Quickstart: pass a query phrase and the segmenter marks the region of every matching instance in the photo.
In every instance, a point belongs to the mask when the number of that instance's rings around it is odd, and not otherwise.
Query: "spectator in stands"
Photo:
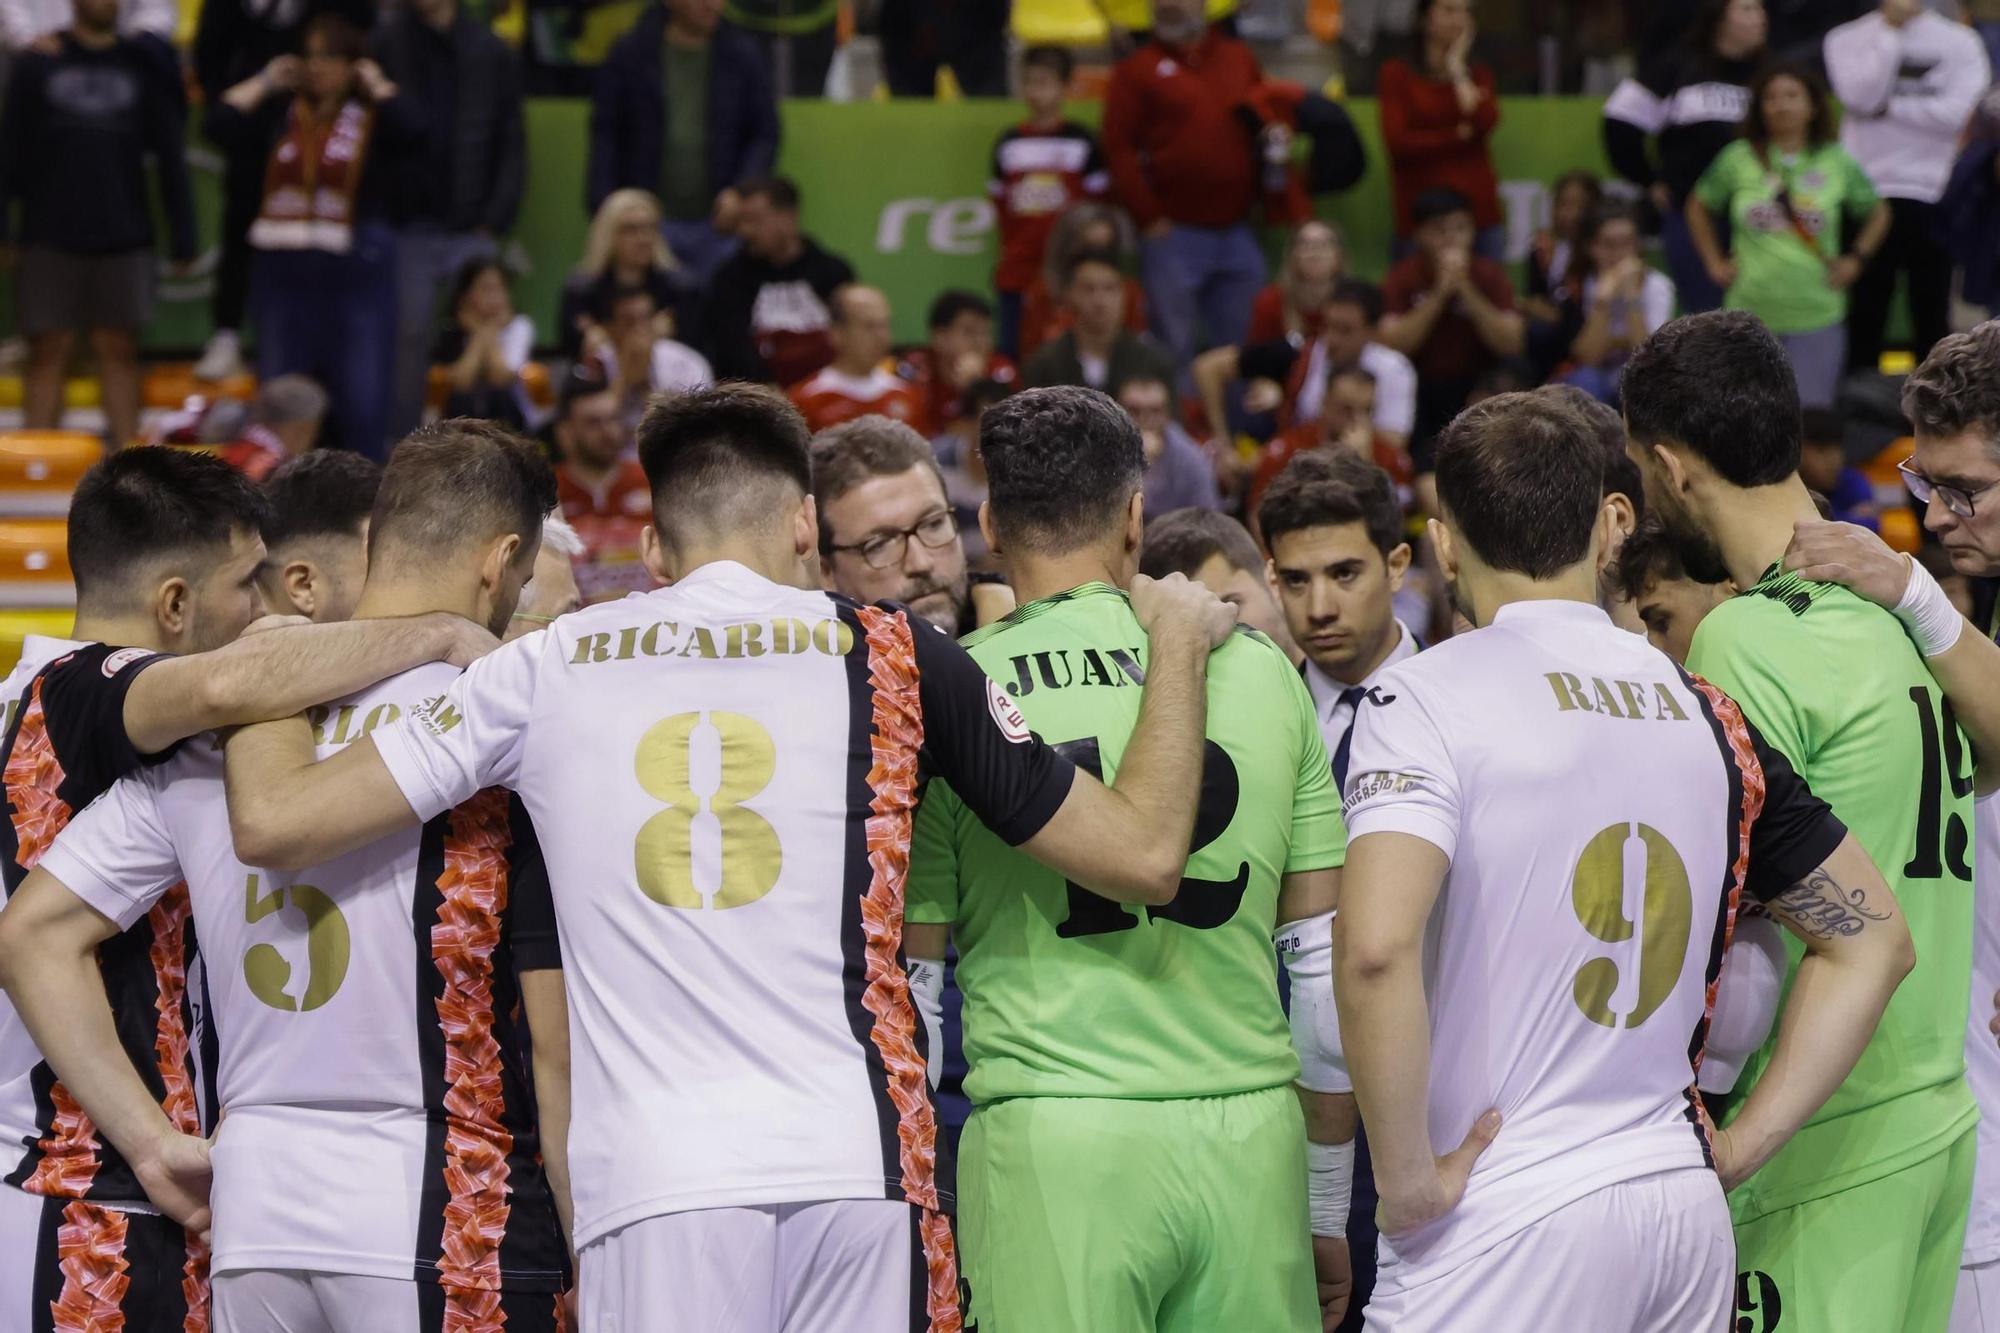
[[[1587,171],[1571,171],[1558,178],[1550,190],[1550,227],[1538,231],[1530,241],[1521,309],[1525,318],[1528,357],[1545,377],[1565,358],[1573,331],[1564,327],[1563,305],[1578,294],[1577,287],[1583,265],[1579,239],[1583,229],[1603,199],[1602,185],[1596,175]]]
[[[922,432],[935,439],[971,413],[964,390],[978,381],[990,379],[1011,385],[1019,378],[1014,364],[994,347],[992,306],[975,293],[953,289],[940,293],[928,310],[928,347],[912,350],[897,363],[897,374],[915,389],[923,404]]]
[[[891,311],[886,295],[874,288],[850,283],[832,296],[829,332],[835,354],[831,362],[813,376],[791,387],[789,395],[815,433],[863,415],[883,416],[913,427],[925,422],[925,404],[915,389],[884,366],[893,346]]]
[[[492,258],[475,258],[462,265],[449,292],[449,314],[443,327],[437,330],[428,349],[428,363],[449,384],[441,414],[446,417],[468,416],[496,420],[519,429],[526,426],[530,413],[520,373],[531,357],[534,337],[533,321],[515,311],[503,267]]]
[[[1684,203],[1710,164],[1737,136],[1749,106],[1748,86],[1764,60],[1768,23],[1761,0],[1703,0],[1683,43],[1642,60],[1639,75],[1620,83],[1603,106],[1605,145],[1610,161],[1622,176],[1645,189],[1660,218],[1662,244],[1684,313],[1714,309],[1722,303],[1722,288],[1714,282],[1688,234]]]
[[[1202,0],[1155,0],[1152,39],[1116,65],[1108,87],[1102,131],[1116,195],[1143,232],[1142,268],[1154,330],[1182,367],[1200,351],[1203,326],[1210,345],[1242,344],[1247,333],[1251,305],[1266,278],[1263,256],[1248,221],[1258,197],[1260,162],[1236,111],[1263,75],[1248,45],[1205,22]]]
[[[1008,0],[881,0],[879,24],[885,78],[891,94],[901,97],[933,97],[940,68],[948,65],[965,96],[998,97],[1006,95]]]
[[[1618,593],[1635,607],[1651,644],[1684,666],[1697,627],[1706,614],[1738,592],[1733,581],[1705,582],[1689,574],[1682,552],[1658,516],[1643,521],[1625,541],[1613,567]]]
[[[790,385],[808,377],[832,360],[828,302],[837,289],[855,280],[849,262],[824,250],[800,229],[798,190],[788,179],[777,177],[744,183],[736,213],[743,248],[717,271],[705,306],[706,346],[720,376]]]
[[[1239,623],[1270,637],[1296,664],[1304,657],[1292,639],[1276,597],[1266,560],[1249,534],[1237,520],[1209,509],[1189,508],[1167,513],[1147,523],[1139,556],[1139,573],[1155,579],[1177,572],[1208,587],[1217,597],[1237,607]]]
[[[1128,273],[1136,251],[1130,220],[1117,206],[1087,200],[1074,204],[1057,220],[1050,237],[1042,266],[1024,296],[1017,363],[1024,365],[1041,346],[1065,333],[1073,324],[1073,314],[1063,300],[1065,278],[1075,257],[1088,251],[1106,251],[1116,256],[1121,273]],[[1126,327],[1136,334],[1147,330],[1143,284],[1128,275],[1125,279],[1126,299]]]
[[[1061,47],[1037,46],[1025,51],[1020,64],[1021,93],[1027,109],[1027,119],[1003,132],[994,146],[989,191],[995,203],[1000,253],[993,277],[999,304],[999,346],[1009,356],[1021,356],[1020,339],[1023,300],[1045,261],[1051,234],[1064,212],[1081,199],[1103,197],[1111,181],[1093,131],[1062,114],[1073,67],[1071,54]]]
[[[1601,206],[1586,223],[1580,239],[1580,258],[1575,263],[1581,281],[1563,304],[1561,326],[1570,336],[1567,364],[1559,379],[1580,388],[1602,402],[1615,405],[1622,368],[1632,351],[1673,315],[1675,293],[1670,278],[1647,264],[1642,253],[1638,214],[1629,205],[1613,203]]]
[[[1714,283],[1726,290],[1726,306],[1755,313],[1783,343],[1794,367],[1802,406],[1832,406],[1846,365],[1847,291],[1882,245],[1892,222],[1889,210],[1856,160],[1834,140],[1833,112],[1819,77],[1801,66],[1775,66],[1756,77],[1741,139],[1724,150],[1706,170],[1687,203],[1689,233]],[[1730,225],[1728,250],[1717,233],[1718,216]]]
[[[65,374],[78,332],[86,335],[98,361],[107,439],[117,449],[136,438],[141,392],[136,340],[152,311],[155,233],[147,186],[147,156],[155,158],[171,256],[183,265],[195,254],[194,213],[184,148],[182,103],[172,51],[153,34],[120,35],[117,0],[75,0],[73,24],[49,42],[15,56],[0,117],[0,242],[20,247],[14,277],[16,326],[30,344],[23,407],[28,428],[54,428],[62,416]]]
[[[294,374],[275,377],[260,384],[240,431],[233,432],[236,438],[216,442],[218,455],[254,481],[263,482],[285,463],[314,449],[328,404],[326,391],[309,377]]]
[[[317,450],[289,459],[262,483],[267,508],[259,525],[266,555],[256,574],[265,610],[271,614],[299,615],[320,623],[349,620],[360,596],[367,572],[367,537],[371,513],[381,481],[382,465],[346,450]]]
[[[1414,472],[1407,450],[1373,424],[1377,386],[1374,375],[1358,364],[1334,370],[1319,419],[1297,423],[1268,442],[1260,453],[1248,487],[1244,508],[1253,518],[1270,483],[1296,456],[1315,451],[1347,451],[1380,467],[1392,480],[1398,501],[1406,510],[1415,503]]]
[[[1018,383],[984,379],[969,385],[963,396],[966,415],[932,440],[932,449],[960,530],[960,541],[970,564],[978,565],[990,555],[978,523],[978,510],[988,497],[988,484],[979,447],[978,427],[986,411],[1016,390]]]
[[[1865,474],[1848,463],[1844,445],[1846,425],[1839,414],[1823,407],[1804,410],[1802,422],[1800,476],[1809,489],[1826,499],[1829,517],[1836,521],[1852,523],[1874,530],[1879,529],[1880,517],[1873,486]]]
[[[306,373],[326,386],[332,399],[337,441],[345,448],[380,458],[387,443],[396,328],[395,250],[390,218],[402,161],[422,146],[424,129],[419,112],[372,60],[364,59],[360,30],[336,15],[323,14],[307,24],[304,59],[279,56],[264,71],[230,89],[207,113],[206,132],[226,149],[261,143],[269,161],[264,196],[249,235],[254,252],[250,298],[259,338],[258,374]]]
[[[575,562],[587,554],[580,536],[560,514],[559,508],[544,518],[541,542],[530,579],[524,586],[502,642],[508,642],[548,626],[560,617],[585,605],[575,572]]]
[[[815,436],[812,451],[814,496],[819,515],[822,569],[830,587],[862,602],[897,601],[953,636],[974,628],[965,553],[942,477],[926,441],[906,424],[870,415],[850,421]]]
[[[581,347],[587,324],[599,318],[592,313],[606,308],[615,292],[642,286],[652,293],[657,307],[672,314],[672,336],[694,342],[701,333],[695,320],[689,318],[692,308],[686,277],[661,233],[662,220],[658,200],[642,189],[616,189],[598,207],[588,231],[583,259],[566,279],[556,322],[563,355],[574,359]]]
[[[586,329],[578,365],[617,395],[627,428],[635,430],[651,397],[656,393],[686,390],[712,383],[715,376],[708,361],[687,345],[667,336],[671,322],[659,308],[651,289],[641,286],[615,291]]]
[[[397,379],[390,428],[397,437],[416,427],[424,406],[423,354],[435,336],[440,300],[472,259],[492,259],[517,218],[526,183],[526,150],[521,68],[516,52],[456,0],[408,0],[389,10],[371,39],[371,53],[386,75],[421,112],[427,129],[424,150],[407,158],[401,184],[396,264],[398,311]]]
[[[585,551],[576,564],[576,578],[587,601],[603,600],[654,586],[639,557],[642,532],[652,519],[651,492],[643,470],[632,452],[632,433],[623,413],[620,396],[601,382],[573,373],[562,387],[554,433],[558,452],[556,467],[559,510],[580,536]]]
[[[1841,141],[1887,201],[1893,222],[1884,243],[1853,285],[1849,316],[1848,368],[1876,369],[1899,275],[1907,279],[1914,360],[1920,363],[1948,331],[1953,262],[1937,234],[1938,202],[1951,175],[1964,129],[1992,79],[1984,41],[1966,25],[1924,8],[1919,0],[1884,0],[1878,10],[1832,30],[1824,41],[1828,79],[1844,110]]]
[[[1513,287],[1498,263],[1473,252],[1475,225],[1469,204],[1454,191],[1439,189],[1418,197],[1412,208],[1417,250],[1388,273],[1383,288],[1385,314],[1380,327],[1381,342],[1409,357],[1418,374],[1416,419],[1410,444],[1418,473],[1428,473],[1435,434],[1464,406],[1479,378],[1501,360],[1519,356],[1524,348],[1524,324],[1514,307]]]
[[[1326,311],[1343,278],[1344,246],[1339,230],[1330,222],[1314,220],[1297,227],[1289,241],[1275,281],[1262,288],[1253,304],[1247,335],[1248,345],[1283,340],[1301,347],[1319,335]]]
[[[1116,397],[1140,431],[1146,471],[1142,482],[1147,518],[1185,508],[1221,509],[1214,461],[1174,418],[1172,389],[1165,377],[1137,375],[1123,382]]]
[[[598,73],[591,111],[587,205],[595,211],[614,190],[632,186],[655,194],[664,209],[666,237],[675,255],[701,283],[730,257],[748,185],[767,177],[776,163],[781,127],[768,71],[755,39],[721,20],[722,0],[656,0],[612,47]]]
[[[1453,189],[1470,203],[1475,229],[1474,252],[1496,262],[1503,258],[1504,222],[1489,142],[1500,117],[1493,74],[1487,65],[1468,61],[1477,30],[1470,0],[1418,0],[1416,14],[1419,60],[1415,65],[1395,57],[1384,62],[1379,73],[1378,94],[1382,134],[1391,162],[1396,218],[1395,258],[1400,259],[1413,247],[1414,204],[1421,195],[1433,189]]]
[[[56,54],[61,34],[71,26],[73,17],[71,0],[0,0],[0,46],[13,53],[39,48],[42,54]],[[180,20],[180,7],[169,0],[126,0],[116,7],[115,29],[124,36],[149,34],[171,44]]]
[[[1071,329],[1040,348],[1023,369],[1024,386],[1084,385],[1115,395],[1127,380],[1142,375],[1171,379],[1174,367],[1165,353],[1145,335],[1131,333],[1125,322],[1125,279],[1113,253],[1101,251],[1082,254],[1073,260],[1064,282],[1065,300],[1074,320]]]

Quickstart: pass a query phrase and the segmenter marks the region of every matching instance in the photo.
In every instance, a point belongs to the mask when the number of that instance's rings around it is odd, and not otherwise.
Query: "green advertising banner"
[[[1017,104],[1002,101],[833,103],[803,100],[786,102],[780,169],[801,187],[807,229],[824,245],[848,258],[863,280],[882,288],[891,300],[899,340],[920,341],[927,302],[944,287],[988,288],[995,249],[995,222],[985,187],[993,140],[1020,115]],[[543,341],[550,341],[564,274],[581,252],[588,221],[584,208],[588,104],[579,100],[536,100],[527,109],[530,184],[510,252],[520,271],[514,288],[517,306],[535,319]],[[1547,184],[1569,168],[1607,170],[1601,143],[1600,100],[1587,98],[1504,99],[1493,150],[1507,216],[1509,254],[1517,259],[1547,217]],[[220,156],[200,143],[191,153],[205,254],[191,277],[162,283],[161,302],[145,343],[155,352],[188,352],[206,339],[220,193]],[[1367,175],[1353,190],[1323,200],[1323,211],[1346,232],[1351,270],[1376,278],[1386,269],[1391,232],[1388,170],[1372,98],[1347,103],[1370,155]],[[1100,108],[1093,104],[1076,107],[1079,117],[1094,124]]]

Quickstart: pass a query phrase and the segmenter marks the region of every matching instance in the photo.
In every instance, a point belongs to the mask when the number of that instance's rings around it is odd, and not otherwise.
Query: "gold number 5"
[[[768,731],[753,719],[734,712],[672,714],[649,729],[640,741],[634,762],[640,788],[667,807],[641,826],[634,851],[639,886],[650,899],[673,908],[699,910],[705,906],[702,889],[696,885],[693,860],[693,822],[705,805],[720,828],[720,875],[709,905],[718,910],[742,906],[760,899],[777,884],[783,857],[777,832],[763,816],[741,804],[762,794],[776,773],[775,745]],[[705,798],[694,791],[690,781],[695,729],[705,718],[720,738],[720,775],[715,790]]]
[[[306,919],[306,950],[309,970],[307,988],[301,1001],[286,992],[293,972],[290,961],[270,943],[255,944],[244,954],[243,971],[250,990],[260,1001],[276,1009],[291,1012],[314,1010],[329,1001],[343,983],[350,959],[350,932],[342,914],[332,900],[318,888],[305,884],[293,884],[259,895],[257,875],[251,874],[246,883],[245,922],[252,925],[282,910],[287,896]]]
[[[1612,958],[1598,957],[1583,965],[1574,978],[1574,998],[1587,1019],[1608,1027],[1638,1028],[1661,1007],[1678,983],[1686,958],[1692,914],[1692,890],[1682,857],[1663,835],[1648,825],[1620,823],[1604,828],[1592,837],[1574,867],[1571,884],[1572,905],[1579,921],[1593,937],[1611,945],[1630,941],[1636,924],[1626,915],[1626,843],[1636,835],[1643,858],[1643,898],[1639,926],[1637,999],[1622,1020],[1610,1003],[1623,978],[1619,963]]]

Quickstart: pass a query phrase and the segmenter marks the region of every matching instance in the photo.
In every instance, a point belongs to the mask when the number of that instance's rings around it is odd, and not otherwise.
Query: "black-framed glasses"
[[[929,549],[941,549],[956,539],[959,531],[954,514],[947,509],[931,512],[911,527],[895,532],[879,532],[859,543],[846,545],[834,544],[828,548],[833,552],[855,552],[872,569],[885,569],[901,563],[907,552],[907,542],[913,538]]]
[[[1958,487],[1935,482],[1915,469],[1906,461],[1896,465],[1909,491],[1921,503],[1928,505],[1934,498],[1940,499],[1952,513],[1967,519],[1974,517],[1976,499],[2000,485],[2000,481],[1991,482],[1972,491]]]

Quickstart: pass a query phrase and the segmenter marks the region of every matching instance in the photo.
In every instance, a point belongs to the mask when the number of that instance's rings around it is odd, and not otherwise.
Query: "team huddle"
[[[394,452],[366,521],[366,577],[323,623],[259,622],[261,494],[216,460],[155,449],[116,454],[83,481],[71,506],[76,639],[30,641],[6,691],[0,984],[0,1328],[369,1333],[510,1328],[778,1333],[1333,1330],[1350,1301],[1346,1232],[1360,1136],[1381,1236],[1368,1329],[1944,1330],[1959,1283],[1978,1115],[1967,1083],[1976,756],[2000,753],[2000,648],[1965,623],[1929,574],[1818,515],[1798,474],[1799,399],[1781,348],[1752,317],[1717,313],[1666,325],[1627,367],[1622,471],[1595,420],[1562,393],[1509,393],[1466,410],[1439,439],[1433,547],[1470,631],[1333,690],[1196,581],[1140,576],[1145,452],[1123,409],[1086,388],[1019,393],[983,419],[984,531],[1021,605],[958,643],[910,610],[823,591],[810,436],[794,408],[769,391],[730,384],[655,401],[638,440],[654,503],[644,560],[664,587],[516,630],[556,487],[541,451],[498,426],[454,419],[416,432]],[[1685,671],[1602,609],[1605,572],[1639,504],[1743,589],[1702,621]],[[947,949],[955,948],[972,1113],[955,1164],[933,1101]],[[1311,459],[1266,498],[1265,535],[1310,526]]]

